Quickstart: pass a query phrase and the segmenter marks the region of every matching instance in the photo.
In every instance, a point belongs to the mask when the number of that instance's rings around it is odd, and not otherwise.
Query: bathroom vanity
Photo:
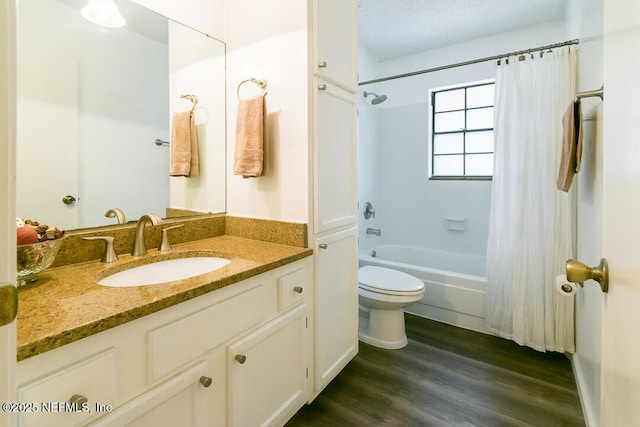
[[[312,359],[312,250],[229,236],[220,236],[175,246],[177,252],[212,251],[231,260],[225,267],[203,275],[164,284],[123,288],[103,287],[93,280],[110,267],[96,261],[47,270],[41,277],[42,283],[20,289],[21,306],[18,321],[17,400],[30,407],[19,415],[19,426],[65,426],[76,425],[123,426],[188,425],[192,426],[259,425],[281,425],[310,398]],[[131,263],[131,256],[122,256],[114,265]],[[149,256],[162,256],[156,251],[150,251]]]

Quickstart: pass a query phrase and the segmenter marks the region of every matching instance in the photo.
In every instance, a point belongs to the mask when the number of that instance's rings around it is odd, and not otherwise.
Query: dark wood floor
[[[361,342],[359,354],[310,405],[304,407],[288,422],[287,427],[308,426],[585,426],[570,361],[562,354],[538,352],[503,339],[458,328],[406,314],[406,324],[409,344],[401,350],[385,350],[376,348]]]

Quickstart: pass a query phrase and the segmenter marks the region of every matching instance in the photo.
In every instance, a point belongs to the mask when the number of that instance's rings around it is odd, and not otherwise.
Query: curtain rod
[[[370,80],[358,83],[359,86],[407,77],[438,71],[484,62],[496,60],[507,57],[519,55],[561,47],[569,45],[574,45],[579,43],[579,39],[574,39],[565,42],[518,51],[500,55],[497,55],[446,65],[427,69],[406,73]]]

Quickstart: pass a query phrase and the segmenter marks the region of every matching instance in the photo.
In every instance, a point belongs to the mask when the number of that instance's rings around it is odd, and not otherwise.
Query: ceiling
[[[359,43],[379,60],[386,60],[440,47],[463,42],[476,38],[552,21],[564,20],[571,0],[372,0],[358,0],[358,13]]]

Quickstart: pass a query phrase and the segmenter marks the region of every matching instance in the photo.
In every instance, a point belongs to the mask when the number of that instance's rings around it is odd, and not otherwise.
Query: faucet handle
[[[165,252],[171,250],[171,245],[168,238],[168,230],[174,229],[177,228],[182,227],[185,225],[183,224],[179,224],[175,225],[169,226],[162,228],[161,242],[158,248],[159,251]]]
[[[113,240],[114,242],[114,237],[110,236],[96,236],[92,237],[83,237],[82,240],[101,240],[105,241],[105,249],[102,257],[101,262],[108,263],[112,263],[118,259],[114,249]]]

